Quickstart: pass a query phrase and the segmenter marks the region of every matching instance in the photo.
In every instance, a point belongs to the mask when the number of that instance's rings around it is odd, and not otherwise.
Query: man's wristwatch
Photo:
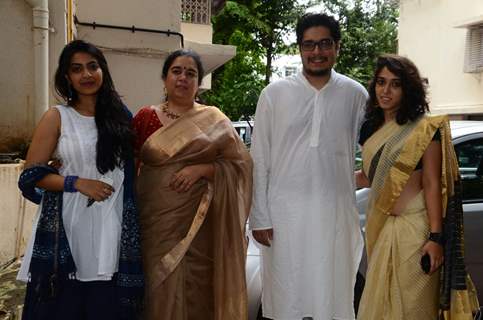
[[[442,232],[430,232],[429,235],[428,240],[431,241],[435,242],[443,246],[445,241],[444,242],[444,237]]]

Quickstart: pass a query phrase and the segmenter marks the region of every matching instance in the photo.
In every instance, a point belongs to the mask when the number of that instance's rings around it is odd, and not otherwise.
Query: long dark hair
[[[381,71],[385,66],[393,74],[400,78],[402,87],[402,95],[400,107],[397,111],[395,120],[400,126],[410,121],[415,121],[429,110],[429,106],[426,94],[426,84],[424,79],[422,79],[418,70],[414,63],[407,58],[393,54],[386,54],[378,57],[373,78],[370,83],[368,88],[369,94],[369,98],[366,107],[366,119],[372,128],[377,129],[384,123],[384,116],[383,111],[378,105],[376,94],[375,92],[376,80]]]
[[[107,62],[101,50],[89,43],[81,40],[74,40],[65,46],[60,56],[57,69],[55,75],[55,90],[65,101],[67,105],[74,105],[78,100],[78,95],[68,81],[68,72],[72,58],[75,53],[82,52],[89,54],[96,59],[103,73],[103,79],[102,84],[97,94],[95,110],[95,121],[98,132],[98,137],[96,149],[96,163],[98,171],[103,174],[119,166],[133,154],[132,149],[133,133],[130,126],[130,113],[122,102],[119,95],[116,91],[108,67]]]

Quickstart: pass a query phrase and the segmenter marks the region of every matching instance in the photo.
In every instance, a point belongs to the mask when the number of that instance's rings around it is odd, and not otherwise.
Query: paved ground
[[[20,265],[20,261],[16,261],[5,265],[7,266],[0,267],[0,320],[20,320],[21,316],[21,308],[22,308],[25,291],[25,284],[15,280]],[[469,270],[473,277],[473,279],[477,288],[483,288],[483,277],[481,277],[483,266],[482,269],[474,270]],[[480,298],[480,303],[483,303],[483,296],[482,298],[483,289],[478,291]],[[360,292],[356,292],[356,294],[360,294]],[[268,320],[267,318],[263,318]]]
[[[25,286],[24,283],[15,280],[20,265],[21,264],[17,261],[0,268],[0,320],[15,320],[20,319],[20,312],[23,302],[25,290]]]

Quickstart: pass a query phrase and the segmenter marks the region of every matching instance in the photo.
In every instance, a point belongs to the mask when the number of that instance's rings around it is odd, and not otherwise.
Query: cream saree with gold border
[[[446,212],[448,201],[455,193],[454,186],[459,178],[457,162],[452,145],[448,121],[445,116],[424,117],[417,121],[401,126],[393,121],[386,124],[374,133],[365,143],[362,151],[363,169],[371,182],[371,192],[367,209],[366,238],[366,246],[368,258],[368,267],[365,286],[358,313],[358,320],[431,320],[436,319],[457,320],[472,320],[472,313],[478,306],[470,279],[457,290],[448,289],[451,293],[450,303],[442,303],[440,292],[444,286],[440,288],[442,276],[440,271],[428,276],[420,268],[421,248],[426,243],[429,232],[429,225],[424,196],[422,191],[410,201],[399,216],[390,215],[392,209],[408,180],[432,139],[438,129],[440,133],[442,148],[442,172],[441,176],[442,190],[443,212]],[[445,268],[449,268],[445,262]]]
[[[143,163],[137,183],[137,187],[140,215],[143,261],[146,281],[145,310],[144,319],[161,320],[227,319],[242,320],[247,319],[247,303],[245,277],[245,267],[246,247],[244,231],[250,203],[252,171],[252,161],[246,149],[227,117],[216,108],[196,104],[193,109],[169,125],[158,130],[147,139],[140,152],[140,158]],[[213,183],[201,178],[187,193],[177,193],[168,186],[173,174],[185,166],[200,163],[215,163],[215,175]]]

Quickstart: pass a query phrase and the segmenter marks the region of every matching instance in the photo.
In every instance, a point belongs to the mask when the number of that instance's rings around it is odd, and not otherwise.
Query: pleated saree
[[[393,121],[386,124],[374,133],[365,143],[362,151],[363,169],[371,184],[371,193],[368,204],[366,230],[366,247],[368,259],[368,267],[365,286],[358,313],[358,320],[470,320],[478,305],[474,288],[464,268],[463,255],[463,238],[461,202],[456,202],[459,197],[458,168],[455,154],[452,145],[448,121],[445,116],[425,117],[401,126]],[[410,201],[399,216],[390,215],[394,205],[437,130],[440,132],[442,149],[442,169],[441,178],[445,236],[448,237],[444,250],[445,262],[441,270],[430,275],[425,274],[420,267],[421,249],[427,241],[430,230],[423,190]]]
[[[250,204],[252,171],[252,161],[245,147],[227,117],[216,108],[195,104],[194,108],[167,126],[160,128],[147,139],[140,151],[140,158],[143,163],[138,179],[137,186],[140,215],[143,259],[146,281],[146,301],[144,319],[160,320],[247,319],[247,304],[245,274],[246,247],[244,230]],[[201,178],[187,193],[177,193],[168,186],[173,174],[186,166],[200,163],[214,163],[215,171],[213,182]]]

